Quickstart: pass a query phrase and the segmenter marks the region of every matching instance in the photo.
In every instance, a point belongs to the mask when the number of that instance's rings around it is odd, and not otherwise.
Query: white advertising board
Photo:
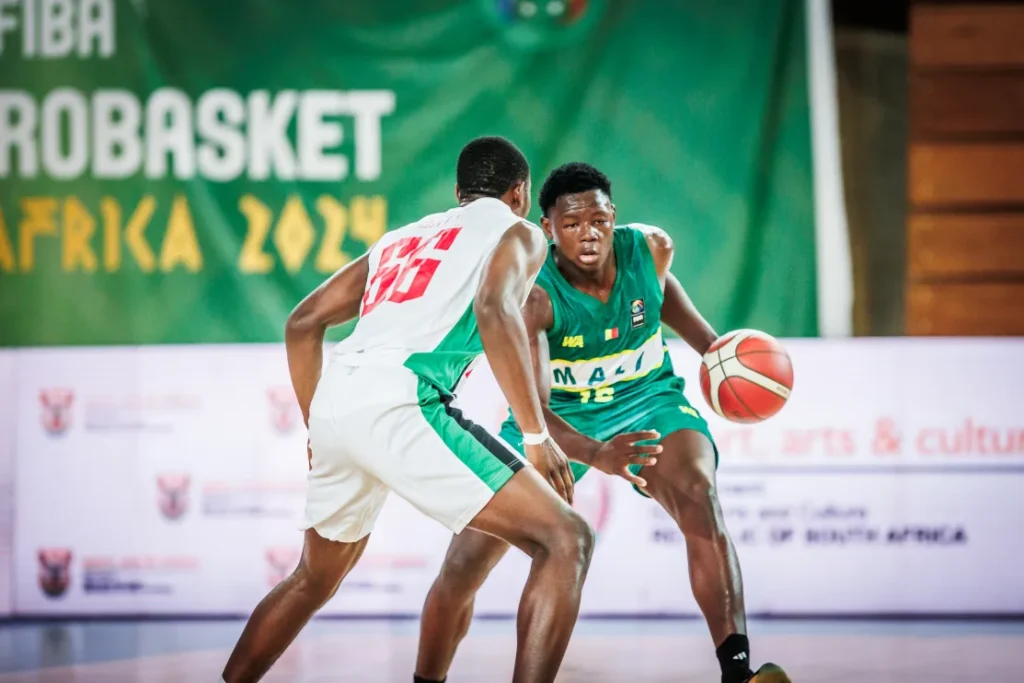
[[[15,355],[13,351],[1,350],[0,355],[0,617],[10,616],[13,605],[13,519],[14,504],[13,497],[15,450],[15,418],[14,405],[15,389],[13,376]]]
[[[741,559],[748,611],[753,614],[1024,613],[1024,587],[1015,568],[1024,546],[1014,521],[1024,518],[1024,417],[1020,410],[1024,370],[1024,342],[1016,340],[788,340],[797,376],[791,401],[779,415],[757,426],[732,425],[709,413],[696,385],[697,356],[676,341],[671,347],[677,369],[686,376],[688,399],[709,419],[721,453],[719,488],[726,519]],[[15,610],[25,614],[244,614],[296,564],[301,543],[300,523],[306,468],[303,429],[290,391],[284,352],[276,345],[20,350],[14,370],[16,433]],[[598,544],[584,597],[583,614],[698,614],[688,583],[684,541],[670,518],[653,502],[637,495],[624,481],[591,472],[577,487],[578,506],[598,532]],[[324,611],[330,614],[417,615],[449,542],[447,531],[392,495],[362,561]],[[526,556],[511,552],[484,586],[477,602],[478,613],[513,614],[529,567]],[[470,417],[495,430],[506,408],[485,364],[480,364],[465,383],[459,402]]]

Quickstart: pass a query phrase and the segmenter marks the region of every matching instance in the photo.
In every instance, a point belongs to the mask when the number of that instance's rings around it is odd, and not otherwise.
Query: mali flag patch
[[[605,341],[616,339],[619,337],[619,333],[618,326],[614,328],[606,329],[605,332]]]

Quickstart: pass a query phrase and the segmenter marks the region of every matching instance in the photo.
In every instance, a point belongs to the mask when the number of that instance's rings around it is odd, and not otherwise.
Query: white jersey
[[[504,202],[493,198],[482,198],[443,213],[433,214],[387,234],[370,250],[369,273],[357,324],[352,334],[336,346],[332,355],[353,366],[381,365],[406,367],[440,389],[452,391],[467,367],[483,351],[472,307],[486,261],[507,229],[521,221]]]

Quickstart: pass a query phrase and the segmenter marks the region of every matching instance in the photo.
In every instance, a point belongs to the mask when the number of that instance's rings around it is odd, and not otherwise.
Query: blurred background
[[[743,566],[754,661],[777,660],[799,681],[1016,681],[1024,628],[1023,542],[1017,527],[1024,511],[1024,150],[1024,3],[822,0],[305,0],[2,0],[0,9],[0,681],[214,681],[253,606],[297,564],[306,467],[303,432],[281,345],[286,314],[307,292],[390,230],[453,204],[454,164],[463,143],[480,134],[506,135],[527,154],[536,191],[549,170],[567,161],[590,161],[611,177],[619,221],[659,225],[676,241],[675,273],[717,331],[756,327],[784,340],[796,366],[794,396],[779,416],[750,428],[708,417],[722,454],[719,478],[723,508]],[[561,681],[717,681],[714,652],[688,585],[683,539],[667,514],[617,480],[592,475],[580,483],[577,505],[598,532],[598,546]],[[419,609],[447,548],[448,532],[393,496],[359,567],[283,659],[267,680],[411,681]],[[529,563],[510,555],[481,590],[475,623],[450,680],[507,680],[516,643],[513,617]],[[485,367],[466,384],[468,413],[493,430],[507,409]],[[698,408],[697,355],[675,339],[670,348]]]

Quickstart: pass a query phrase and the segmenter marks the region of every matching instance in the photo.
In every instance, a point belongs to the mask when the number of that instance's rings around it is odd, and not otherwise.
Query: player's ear
[[[614,204],[611,204],[612,224],[615,225],[616,213],[616,208]]]
[[[455,196],[458,203],[461,203],[461,194],[460,189],[458,184],[456,183],[454,187]]]
[[[512,189],[513,211],[518,215],[525,218],[530,209],[529,184],[525,179],[516,184]]]
[[[514,189],[514,196],[517,204],[517,208],[525,206],[529,200],[526,180],[518,182]]]
[[[542,230],[549,241],[553,241],[552,230],[552,224],[547,216],[541,216],[541,226]]]

